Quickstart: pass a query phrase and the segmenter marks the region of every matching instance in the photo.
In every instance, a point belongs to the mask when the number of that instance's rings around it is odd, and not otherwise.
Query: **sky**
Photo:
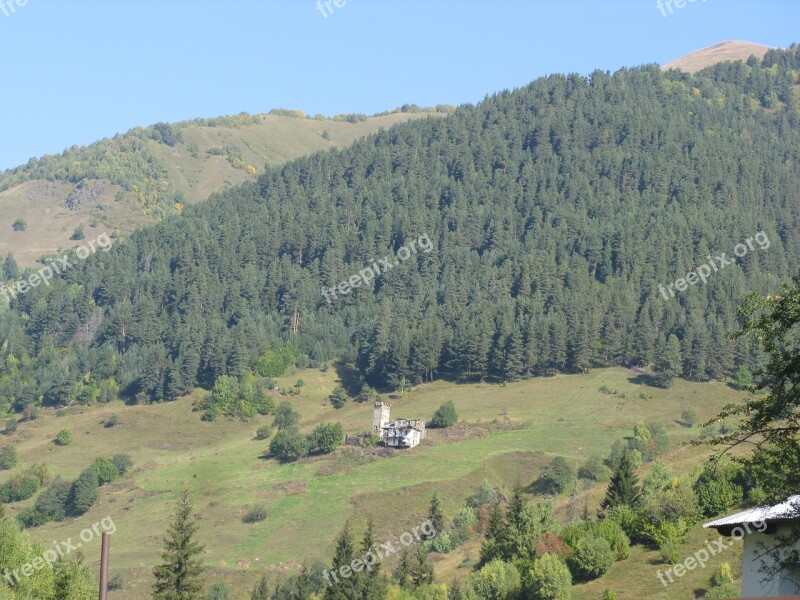
[[[687,53],[731,38],[782,47],[799,42],[800,2],[796,0],[671,0],[672,11],[659,9],[655,0],[329,0],[330,11],[316,0],[0,0],[0,169],[11,168],[39,155],[58,153],[71,146],[87,144],[139,126],[227,114],[268,112],[272,108],[298,108],[310,114],[374,113],[411,103],[421,105],[477,103],[488,94],[525,85],[535,78],[556,72],[581,74],[649,63],[663,64]]]

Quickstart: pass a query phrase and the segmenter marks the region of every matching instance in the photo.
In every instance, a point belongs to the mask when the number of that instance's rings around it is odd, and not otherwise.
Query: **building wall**
[[[373,425],[373,434],[378,435],[382,440],[384,435],[384,427],[390,422],[390,417],[391,405],[381,402],[377,402],[374,404]]]
[[[800,569],[794,573],[794,579],[790,578],[791,573],[785,573],[784,577],[763,582],[764,574],[759,572],[764,558],[760,557],[764,551],[760,543],[770,547],[775,543],[775,534],[766,534],[753,531],[744,537],[742,588],[742,598],[773,597],[788,596],[800,594],[800,586],[795,581],[800,582]],[[787,533],[779,528],[777,534],[778,535]]]

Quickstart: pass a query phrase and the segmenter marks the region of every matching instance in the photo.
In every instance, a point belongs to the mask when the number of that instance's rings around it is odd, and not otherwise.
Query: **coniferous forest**
[[[178,398],[199,385],[210,389],[221,375],[240,377],[269,363],[276,352],[296,352],[300,364],[312,365],[335,359],[354,365],[366,383],[383,390],[438,379],[499,382],[611,365],[646,366],[658,373],[695,380],[733,377],[739,368],[755,369],[759,357],[725,335],[736,328],[737,307],[744,293],[770,291],[796,272],[800,251],[800,114],[794,93],[800,70],[800,47],[770,51],[763,61],[719,64],[692,75],[651,65],[609,73],[554,75],[460,108],[452,115],[399,125],[349,147],[296,160],[139,232],[13,301],[0,316],[0,395],[21,410],[34,403],[55,406],[123,398],[153,401]],[[674,281],[762,230],[772,243],[667,300],[657,289]],[[433,251],[416,253],[365,285],[327,303],[320,289],[336,285],[425,234],[433,241]],[[11,256],[3,262],[3,281],[22,276]]]

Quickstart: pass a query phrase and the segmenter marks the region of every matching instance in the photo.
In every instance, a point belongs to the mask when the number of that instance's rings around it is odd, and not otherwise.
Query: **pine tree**
[[[507,524],[503,510],[499,502],[496,502],[492,508],[489,520],[486,527],[484,540],[480,552],[480,564],[484,565],[497,558],[503,558],[507,537]]]
[[[621,505],[635,507],[638,503],[641,493],[630,451],[628,451],[623,455],[618,467],[615,471],[609,484],[605,498],[601,506],[602,509],[606,509]]]
[[[428,553],[424,546],[419,546],[415,554],[415,559],[412,565],[411,578],[414,588],[418,588],[424,585],[430,584],[434,582],[434,570],[432,565],[428,559]]]
[[[326,600],[355,600],[356,596],[357,584],[356,577],[345,578],[336,574],[341,567],[350,565],[355,557],[355,551],[350,532],[350,525],[348,521],[345,525],[337,540],[336,547],[332,563],[332,569],[333,573],[329,575],[330,581],[330,585],[326,588],[324,598]]]
[[[205,549],[195,539],[199,526],[194,522],[196,518],[191,515],[193,509],[188,491],[184,489],[176,506],[174,520],[170,525],[164,540],[164,550],[161,555],[162,563],[153,569],[155,580],[153,600],[196,600],[204,587],[202,562],[198,557]]]
[[[424,539],[429,540],[444,532],[445,522],[441,509],[438,493],[434,492],[431,501],[428,514],[428,520],[431,522],[433,531],[430,535],[426,535]]]

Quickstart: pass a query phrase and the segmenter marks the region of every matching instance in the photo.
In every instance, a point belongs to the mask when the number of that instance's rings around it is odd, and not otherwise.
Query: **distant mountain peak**
[[[718,44],[689,53],[664,65],[662,70],[679,69],[690,73],[694,73],[702,69],[724,61],[746,60],[752,55],[762,58],[773,47],[746,41],[727,40]]]

